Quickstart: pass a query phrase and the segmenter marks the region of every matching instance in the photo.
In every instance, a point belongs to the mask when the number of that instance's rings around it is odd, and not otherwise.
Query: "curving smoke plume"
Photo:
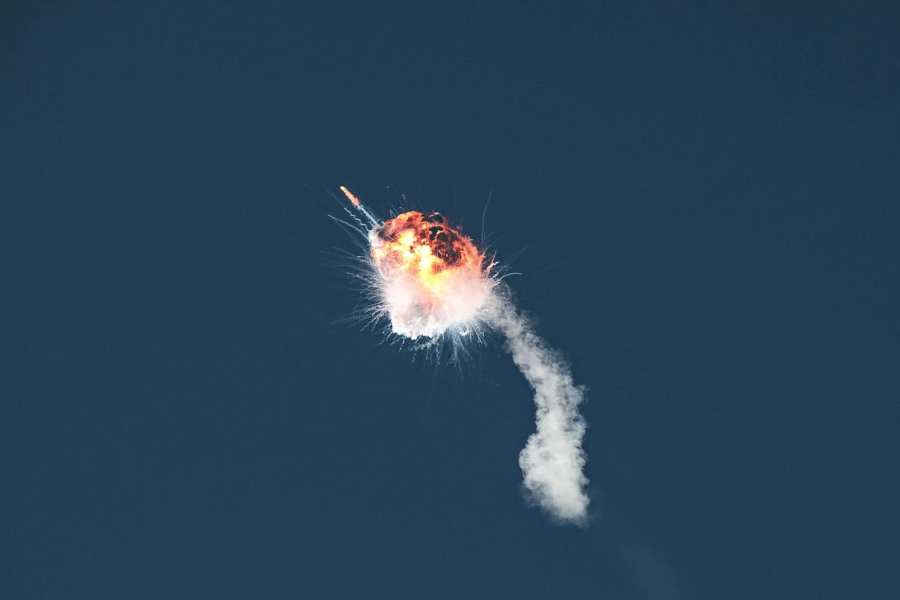
[[[586,460],[581,444],[587,426],[577,410],[583,399],[583,389],[575,385],[568,367],[559,355],[534,333],[530,324],[507,300],[498,298],[490,312],[490,323],[506,337],[508,349],[515,363],[535,391],[536,417],[536,432],[531,435],[518,460],[524,476],[524,484],[531,498],[550,513],[561,520],[581,524],[585,523],[589,501],[585,488],[588,481],[582,471]]]
[[[368,242],[367,270],[363,276],[372,300],[370,319],[388,319],[393,334],[414,340],[434,341],[445,338],[458,345],[468,339],[477,338],[485,326],[504,334],[512,358],[535,392],[536,428],[518,458],[528,496],[559,521],[580,524],[586,523],[589,500],[585,490],[587,480],[583,473],[585,457],[581,444],[587,426],[577,410],[583,399],[583,390],[574,384],[566,363],[535,334],[527,319],[518,312],[494,269],[496,263],[488,262],[473,242],[438,213],[406,212],[381,222],[348,189],[341,187],[342,191],[367,222],[356,219],[360,228],[345,221],[340,222],[358,231]]]

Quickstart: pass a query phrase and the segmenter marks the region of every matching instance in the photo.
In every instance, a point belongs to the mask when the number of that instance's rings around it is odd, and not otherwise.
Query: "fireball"
[[[489,276],[490,264],[486,269],[484,256],[470,239],[448,223],[444,216],[436,212],[424,214],[417,211],[407,211],[369,231],[370,255],[379,275],[385,312],[389,315],[394,333],[415,339],[420,337],[435,338],[451,329],[463,335],[477,319],[480,311],[489,297],[495,282]]]

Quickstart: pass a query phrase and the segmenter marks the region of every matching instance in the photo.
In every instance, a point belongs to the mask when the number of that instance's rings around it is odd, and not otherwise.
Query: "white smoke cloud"
[[[461,332],[478,325],[480,311],[497,283],[484,273],[479,253],[466,237],[466,242],[471,248],[470,262],[463,261],[451,268],[442,269],[439,275],[434,274],[432,264],[440,260],[434,257],[432,248],[416,240],[413,229],[402,231],[398,241],[384,240],[376,230],[369,231],[368,238],[373,258],[374,287],[378,290],[378,309],[389,317],[393,334],[413,339],[427,338],[436,339],[448,332]],[[435,222],[442,226],[443,221],[424,221],[425,226],[433,226]]]
[[[498,296],[489,311],[491,324],[506,337],[508,349],[515,363],[535,392],[536,416],[536,432],[531,435],[519,458],[519,463],[524,476],[524,484],[530,498],[560,521],[582,524],[586,523],[589,500],[585,490],[588,481],[583,472],[586,459],[581,444],[587,426],[577,410],[583,399],[583,390],[574,384],[569,368],[558,354],[546,346],[545,342],[534,333],[530,324],[507,299]]]

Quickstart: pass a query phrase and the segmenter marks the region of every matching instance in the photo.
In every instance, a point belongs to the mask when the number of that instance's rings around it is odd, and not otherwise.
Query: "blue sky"
[[[274,2],[85,3],[77,5],[13,3],[3,21],[0,109],[5,310],[2,385],[7,568],[0,586],[8,598],[309,597],[415,597],[794,598],[895,597],[900,591],[897,569],[898,341],[898,72],[897,9],[889,6],[674,7],[668,3],[467,5],[311,7]],[[531,392],[495,338],[458,368],[434,364],[341,321],[358,301],[334,254],[350,242],[327,218],[337,184],[347,184],[381,215],[400,207],[439,210],[478,238],[485,201],[494,194],[485,225],[491,247],[522,276],[510,280],[520,306],[535,316],[539,332],[568,357],[577,381],[588,387],[586,446],[593,515],[589,528],[559,527],[523,499],[517,455],[534,426]]]

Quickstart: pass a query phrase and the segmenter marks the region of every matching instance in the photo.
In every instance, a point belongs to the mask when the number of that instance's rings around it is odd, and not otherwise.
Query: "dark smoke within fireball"
[[[441,260],[433,265],[436,271],[455,266],[459,263],[468,250],[467,245],[477,254],[477,250],[471,245],[471,241],[464,237],[459,231],[448,225],[446,217],[437,212],[423,214],[416,211],[409,211],[389,220],[378,232],[378,236],[383,242],[392,243],[398,242],[401,234],[406,231],[414,231],[414,239],[407,249],[409,253],[413,254],[417,253],[417,248],[430,247],[430,254]]]

